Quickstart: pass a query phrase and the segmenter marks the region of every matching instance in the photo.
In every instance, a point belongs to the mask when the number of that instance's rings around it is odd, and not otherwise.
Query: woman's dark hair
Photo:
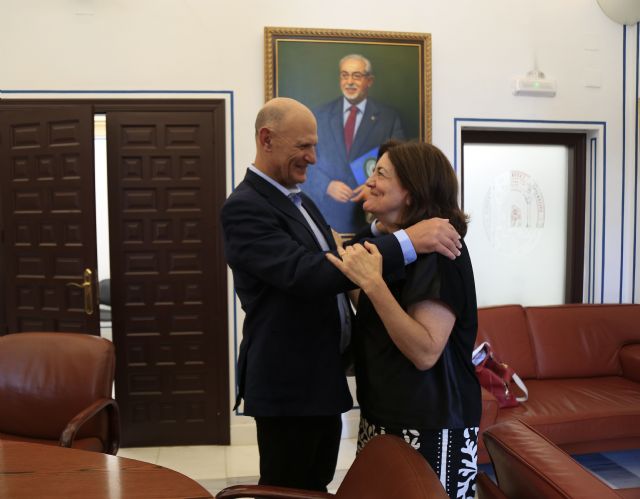
[[[464,237],[467,230],[468,217],[458,206],[458,179],[449,161],[441,150],[430,144],[419,142],[401,142],[391,139],[380,146],[378,154],[378,161],[386,152],[394,167],[399,180],[402,187],[408,191],[410,198],[410,204],[404,208],[400,224],[402,228],[408,227],[422,220],[437,217],[448,219],[459,234]]]

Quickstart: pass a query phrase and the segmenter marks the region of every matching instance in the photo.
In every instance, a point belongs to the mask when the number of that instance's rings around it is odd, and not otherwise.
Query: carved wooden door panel
[[[217,211],[224,198],[224,115],[221,107],[210,112],[107,112],[107,123],[113,331],[117,357],[116,396],[121,408],[123,445],[160,445],[229,443],[229,416],[226,287],[226,267],[224,263]]]
[[[95,205],[93,155],[93,119],[90,105],[64,105],[4,108],[0,112],[0,186],[2,190],[1,215],[2,252],[1,257],[4,330],[0,332],[39,331],[76,331],[99,335],[99,320],[95,273],[96,266]]]

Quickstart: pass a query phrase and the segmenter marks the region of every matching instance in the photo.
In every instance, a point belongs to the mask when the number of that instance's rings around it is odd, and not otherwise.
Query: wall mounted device
[[[557,86],[555,80],[546,79],[544,73],[538,70],[533,70],[528,72],[526,76],[514,79],[513,93],[517,96],[530,96],[553,97],[556,95]]]

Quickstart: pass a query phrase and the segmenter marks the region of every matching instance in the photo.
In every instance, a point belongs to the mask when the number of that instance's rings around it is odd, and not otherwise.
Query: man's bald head
[[[285,126],[287,121],[292,118],[310,118],[315,121],[313,114],[305,105],[296,100],[285,97],[277,97],[268,101],[259,112],[256,118],[255,125],[255,132],[257,136],[261,128],[265,127],[275,131],[281,130]]]

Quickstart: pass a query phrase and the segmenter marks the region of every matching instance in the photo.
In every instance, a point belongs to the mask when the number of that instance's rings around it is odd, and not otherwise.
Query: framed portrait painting
[[[307,105],[315,114],[318,126],[318,140],[316,164],[308,168],[306,181],[301,187],[316,203],[331,226],[341,233],[355,233],[365,222],[365,214],[362,208],[362,194],[366,194],[365,183],[375,164],[379,146],[390,139],[431,141],[431,34],[416,33],[265,27],[265,100],[275,97],[291,97]]]

